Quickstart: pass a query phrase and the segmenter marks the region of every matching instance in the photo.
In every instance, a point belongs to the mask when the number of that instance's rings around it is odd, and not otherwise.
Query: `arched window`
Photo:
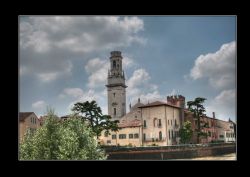
[[[159,140],[162,140],[162,132],[160,130],[159,135]]]
[[[157,118],[154,118],[153,123],[154,127],[158,126],[157,125]]]
[[[158,127],[159,127],[163,126],[161,124],[161,119],[159,119],[158,122]]]
[[[114,115],[116,115],[116,108],[114,108]]]
[[[116,61],[113,61],[113,68],[116,68]]]

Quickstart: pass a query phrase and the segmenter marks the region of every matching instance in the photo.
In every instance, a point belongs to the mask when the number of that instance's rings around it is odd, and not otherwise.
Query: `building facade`
[[[170,145],[174,145],[179,144],[179,132],[180,124],[181,120],[180,107],[175,106],[164,102],[158,101],[156,101],[152,103],[147,105],[141,106],[142,117],[143,127],[142,131],[143,141],[143,145],[157,145],[161,146]]]
[[[234,122],[230,121],[226,121],[218,119],[215,117],[215,113],[213,111],[213,117],[204,116],[200,118],[200,122],[201,132],[205,132],[206,136],[201,136],[200,139],[200,143],[220,142],[234,142],[236,141],[235,134]],[[197,134],[196,130],[198,129],[198,120],[196,120],[191,112],[186,109],[184,111],[184,121],[190,121],[192,126],[193,134],[190,143],[192,143],[196,144],[197,142]]]
[[[40,127],[40,122],[38,118],[34,112],[20,112],[19,115],[19,142],[22,141],[25,134],[28,130],[33,131],[34,131]]]

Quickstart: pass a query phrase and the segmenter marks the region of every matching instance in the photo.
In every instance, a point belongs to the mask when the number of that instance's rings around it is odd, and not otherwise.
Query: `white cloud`
[[[132,76],[130,76],[132,77],[128,79],[127,83],[128,87],[132,89],[132,88],[136,88],[136,86],[139,86],[143,84],[147,83],[150,78],[150,77],[146,70],[144,69],[138,69],[134,71]]]
[[[144,44],[146,40],[139,36],[138,33],[144,29],[144,23],[139,17],[126,17],[104,16],[33,16],[29,17],[21,17],[20,20],[19,32],[20,40],[20,63],[26,71],[25,72],[38,77],[38,79],[46,82],[53,81],[63,75],[71,73],[72,66],[71,58],[82,58],[86,54],[90,54],[93,52],[108,50],[113,50],[113,48],[128,46],[134,43]],[[99,82],[101,78],[95,78],[98,76],[92,76],[94,81],[89,86],[94,86],[95,82]],[[21,73],[22,75],[24,73],[22,68]],[[130,63],[128,60],[128,66]]]
[[[124,18],[113,16],[93,16],[89,17],[85,16],[77,16],[79,17],[71,16],[46,16],[42,17],[30,17],[24,21],[25,20],[21,21],[20,28],[20,42],[22,48],[32,47],[36,52],[47,52],[53,48],[59,48],[64,49],[68,51],[84,53],[99,49],[109,49],[115,46],[126,46],[133,42],[143,41],[142,38],[137,36],[136,34],[144,29],[144,24],[142,20],[137,17],[124,17]]]
[[[124,57],[122,61],[123,65],[123,68],[126,69],[134,65],[135,63],[133,59],[126,57]]]
[[[207,109],[207,114],[211,116],[212,112],[214,112],[216,113],[216,117],[220,119],[228,120],[229,116],[231,119],[235,119],[236,116],[235,115],[236,113],[235,109],[236,97],[236,93],[234,89],[229,89],[231,90],[223,90],[222,92],[209,102],[206,111]],[[235,116],[235,117],[230,117],[230,115],[233,116],[231,115]]]
[[[89,74],[88,81],[88,87],[91,88],[103,87],[107,81],[107,78],[108,70],[110,66],[109,60],[107,59],[93,58],[88,61],[84,68],[85,68],[85,71]],[[125,69],[130,67],[134,65],[135,64],[133,59],[126,57],[124,57],[123,60],[123,68]]]
[[[222,45],[220,49],[214,53],[210,53],[203,55],[201,55],[196,59],[194,67],[191,69],[190,73],[190,77],[195,80],[202,78],[208,78],[210,85],[214,87],[215,88],[221,89],[225,89],[232,88],[235,84],[235,76],[236,50],[236,46],[235,41]]]
[[[20,66],[19,71],[19,72],[21,76],[27,74],[27,70],[28,71],[26,67],[24,66]]]
[[[32,104],[32,108],[41,110],[45,108],[46,105],[45,101],[41,100],[33,103]]]
[[[87,64],[85,65],[85,69],[88,74],[90,74],[90,76],[88,78],[88,87],[93,88],[101,86],[104,86],[107,81],[107,77],[109,66],[109,62],[104,60],[98,59],[100,58],[96,58],[89,60]]]
[[[58,73],[54,72],[55,73],[44,73],[38,74],[38,77],[41,81],[45,82],[49,82],[54,80],[58,77]]]
[[[65,88],[61,94],[60,93],[59,98],[66,98],[64,97],[69,96],[75,98],[82,97],[84,94],[82,89],[78,88]]]
[[[130,101],[132,105],[136,103],[139,97],[141,100],[141,102],[146,103],[161,99],[163,98],[159,93],[157,85],[150,83],[150,76],[148,72],[144,69],[141,68],[134,71],[132,76],[128,79],[127,84],[128,85],[127,92],[127,96],[129,103]]]

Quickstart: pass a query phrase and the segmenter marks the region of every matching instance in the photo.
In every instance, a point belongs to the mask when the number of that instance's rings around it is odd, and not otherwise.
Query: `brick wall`
[[[111,160],[161,160],[178,159],[193,158],[198,157],[211,156],[232,153],[236,152],[236,148],[235,144],[223,144],[221,145],[217,145],[202,147],[171,147],[153,147],[131,148],[124,148],[106,149],[106,151],[108,155],[108,159]]]

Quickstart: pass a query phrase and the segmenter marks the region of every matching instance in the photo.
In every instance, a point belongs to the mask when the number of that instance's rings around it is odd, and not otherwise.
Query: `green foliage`
[[[206,111],[203,105],[204,101],[205,103],[206,98],[198,97],[193,101],[189,101],[187,102],[188,108],[188,110],[192,112],[194,115],[194,119],[195,117],[198,121],[198,127],[197,132],[198,134],[197,139],[197,143],[199,143],[200,131],[201,133],[200,119],[203,115],[204,117],[204,112]]]
[[[108,134],[110,134],[110,130],[113,131],[118,131],[119,129],[117,123],[118,125],[118,121],[111,121],[111,116],[107,115],[103,115],[101,109],[97,104],[96,101],[90,101],[92,102],[85,101],[87,102],[79,102],[75,104],[72,110],[73,111],[76,113],[81,114],[82,118],[88,125],[93,131],[97,137],[98,138],[103,130]]]
[[[186,121],[180,129],[179,133],[180,137],[180,142],[183,144],[189,143],[193,133],[191,125],[191,122],[190,121]]]
[[[53,112],[49,112],[48,117],[45,121],[45,123],[43,126],[33,133],[27,132],[23,140],[20,145],[20,159],[23,160],[102,160],[106,159],[104,152],[99,148],[97,142],[91,129],[87,127],[83,121],[77,116],[72,116],[68,121],[59,122]]]

